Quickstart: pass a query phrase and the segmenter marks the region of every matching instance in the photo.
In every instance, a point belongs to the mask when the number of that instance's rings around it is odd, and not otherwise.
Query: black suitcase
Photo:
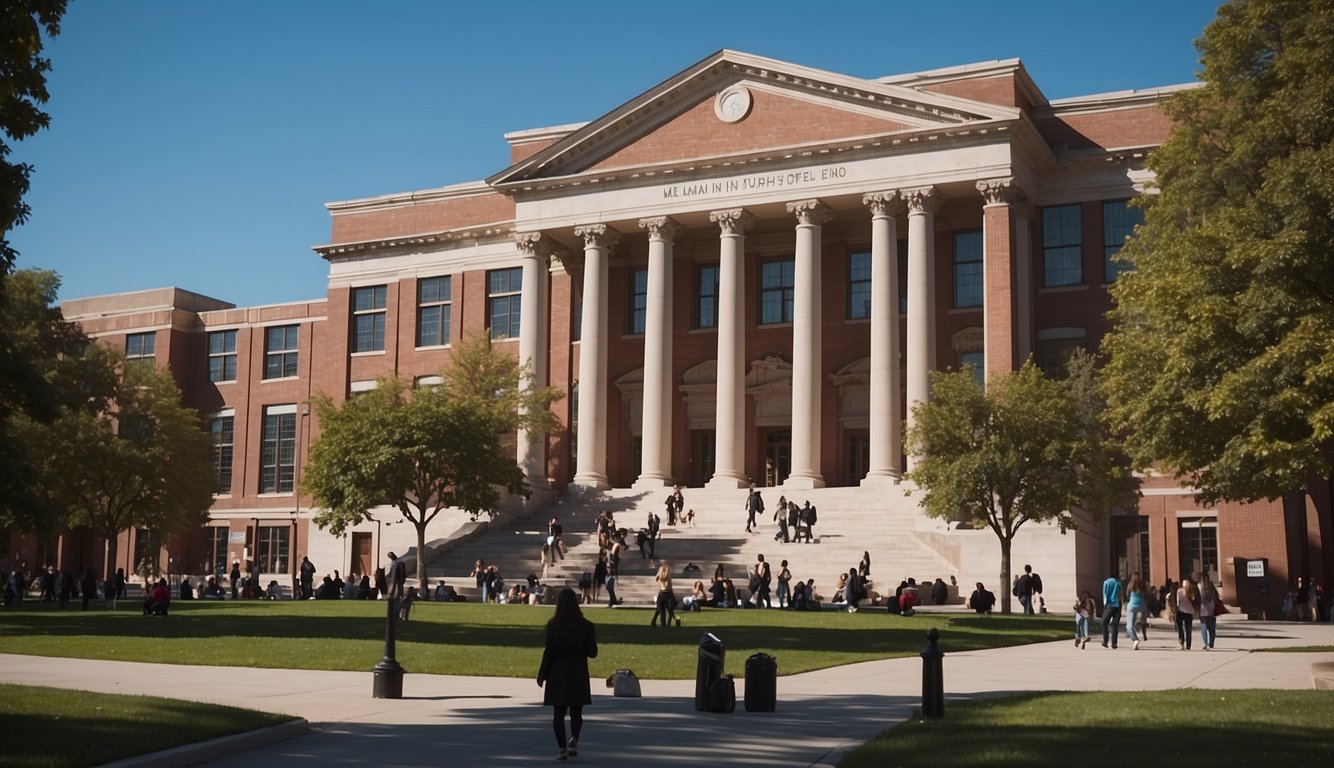
[[[745,710],[749,712],[773,712],[776,706],[776,688],[777,666],[776,659],[768,654],[756,653],[748,658],[745,665],[745,679],[744,702]]]
[[[706,705],[707,711],[717,713],[729,713],[735,710],[736,699],[734,679],[730,676],[725,676],[719,678],[710,685]]]

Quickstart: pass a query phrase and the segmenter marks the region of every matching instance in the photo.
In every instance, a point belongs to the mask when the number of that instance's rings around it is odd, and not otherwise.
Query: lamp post
[[[387,605],[387,612],[385,645],[383,658],[373,669],[373,698],[402,699],[404,668],[395,660],[395,636],[398,601],[398,597],[388,597],[385,601]]]

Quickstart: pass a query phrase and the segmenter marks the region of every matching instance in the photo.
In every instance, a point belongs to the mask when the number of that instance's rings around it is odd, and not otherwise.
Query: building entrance
[[[783,482],[791,472],[791,430],[771,430],[765,434],[765,451],[764,486],[776,486]]]
[[[858,485],[869,471],[869,431],[862,429],[854,429],[845,431],[844,452],[841,475],[839,479],[840,485],[851,486]]]
[[[715,438],[716,434],[714,430],[691,430],[690,435],[690,445],[688,481],[688,486],[703,487],[713,475],[715,470]]]
[[[351,562],[349,566],[349,573],[366,574],[372,573],[372,556],[371,552],[372,536],[371,532],[353,532],[351,542]]]

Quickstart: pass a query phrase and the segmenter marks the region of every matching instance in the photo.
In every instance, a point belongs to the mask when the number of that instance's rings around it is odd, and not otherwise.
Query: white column
[[[821,448],[821,406],[823,377],[821,331],[821,244],[822,224],[832,216],[829,208],[818,200],[805,200],[786,204],[787,211],[797,217],[794,280],[792,373],[791,474],[782,482],[787,487],[804,489],[824,487],[825,483],[820,470]]]
[[[668,216],[640,219],[639,226],[649,232],[646,310],[644,343],[641,472],[634,486],[649,488],[672,484],[671,461],[673,396],[672,379],[672,279],[673,240],[680,226]]]
[[[933,211],[936,198],[933,187],[903,190],[908,209],[908,308],[906,376],[907,421],[910,427],[913,422],[912,410],[915,404],[929,402],[929,373],[935,366],[934,249],[934,220]],[[908,458],[908,470],[914,463],[911,454]]]
[[[870,208],[872,215],[871,276],[871,330],[869,426],[869,471],[861,485],[890,484],[901,478],[902,422],[899,322],[899,280],[897,242],[897,220],[903,214],[903,205],[896,191],[865,194],[862,202]]]
[[[752,222],[752,217],[742,209],[710,212],[710,220],[718,223],[720,230],[720,259],[719,272],[715,457],[715,472],[706,485],[712,487],[738,488],[747,486],[750,480],[744,471],[745,373],[744,315],[744,234]]]
[[[1021,201],[1011,206],[1014,219],[1014,255],[1016,303],[1016,359],[1021,366],[1033,353],[1031,341],[1033,335],[1032,279],[1031,226],[1035,213],[1033,204],[1027,201]]]
[[[605,224],[593,224],[574,228],[574,234],[584,240],[584,258],[579,373],[579,387],[576,470],[572,484],[589,489],[605,489],[611,487],[606,474],[607,302],[610,248],[619,240],[619,233]]]
[[[515,241],[522,256],[522,282],[520,322],[519,363],[524,367],[520,384],[520,389],[529,390],[543,386],[546,381],[548,318],[549,260],[552,249],[552,240],[542,238],[541,232],[515,234]],[[532,488],[549,488],[545,459],[546,435],[531,434],[525,429],[520,429],[516,437],[518,461],[524,472],[527,484]]]

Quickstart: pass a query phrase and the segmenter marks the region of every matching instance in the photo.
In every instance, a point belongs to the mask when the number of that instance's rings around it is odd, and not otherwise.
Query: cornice
[[[325,207],[333,216],[372,211],[381,211],[386,209],[472,197],[477,197],[495,194],[495,190],[484,181],[471,181],[463,183],[430,189],[326,203]]]
[[[461,243],[502,240],[512,238],[517,232],[513,221],[506,221],[466,228],[374,239],[344,243],[337,243],[312,246],[314,251],[325,259],[384,251],[400,251],[404,249],[448,245]]]

